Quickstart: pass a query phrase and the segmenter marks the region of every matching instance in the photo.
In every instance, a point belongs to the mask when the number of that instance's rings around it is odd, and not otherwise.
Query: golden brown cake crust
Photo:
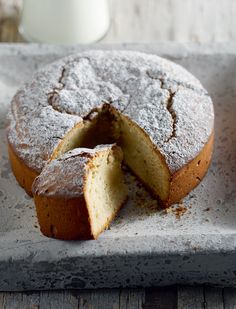
[[[203,148],[199,154],[192,161],[187,164],[180,170],[172,176],[170,188],[170,193],[168,201],[163,205],[166,207],[173,204],[179,202],[183,198],[194,188],[199,184],[205,175],[211,162],[213,150],[214,137],[214,133],[212,133],[208,141]]]
[[[88,213],[85,201],[83,197],[71,198],[58,198],[47,196],[41,196],[35,195],[34,200],[35,202],[38,220],[40,224],[40,229],[43,234],[48,237],[67,240],[86,239],[95,239],[91,232]]]
[[[33,196],[32,191],[32,185],[34,180],[39,174],[33,169],[29,167],[28,166],[24,161],[17,156],[10,143],[8,143],[8,149],[9,159],[13,173],[14,173],[16,179],[21,187],[23,187],[27,193],[31,196]]]
[[[37,196],[37,194],[34,198],[38,220],[40,224],[40,229],[43,235],[52,238],[67,240],[84,240],[97,239],[100,233],[92,234],[91,230],[91,226],[87,208],[86,203],[83,197],[67,199],[44,196]],[[101,231],[105,230],[108,227],[109,223],[108,223],[101,227]],[[126,201],[126,200],[119,206],[118,211],[122,208]],[[110,221],[111,221],[117,216],[115,212]],[[57,230],[56,226],[60,227]],[[46,206],[50,204],[50,207]]]

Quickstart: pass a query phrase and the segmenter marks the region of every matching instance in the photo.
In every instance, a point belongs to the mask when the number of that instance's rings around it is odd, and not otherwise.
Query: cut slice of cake
[[[36,206],[37,215],[41,231],[45,236],[61,239],[96,239],[103,230],[107,228],[127,198],[127,190],[123,181],[123,175],[121,170],[122,154],[121,148],[115,145],[103,145],[93,149],[81,148],[77,148],[70,151],[58,158],[53,160],[46,165],[39,176],[35,179],[32,189]]]

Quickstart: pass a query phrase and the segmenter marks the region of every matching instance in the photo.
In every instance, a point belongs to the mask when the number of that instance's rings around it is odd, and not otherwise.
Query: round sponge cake
[[[214,114],[212,101],[207,92],[195,77],[178,65],[154,55],[130,51],[87,51],[66,58],[49,65],[35,74],[32,80],[24,85],[13,98],[9,115],[8,137],[9,155],[13,171],[19,183],[30,195],[33,180],[40,173],[46,162],[76,147],[93,147],[97,145],[116,142],[122,149],[124,154],[124,161],[142,181],[153,194],[159,198],[164,206],[177,202],[199,183],[207,170],[211,159],[213,144],[214,122]]]

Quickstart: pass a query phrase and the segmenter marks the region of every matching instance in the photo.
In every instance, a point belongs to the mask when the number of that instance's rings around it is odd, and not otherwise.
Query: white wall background
[[[110,0],[111,2],[113,20],[110,32],[104,41],[111,42],[128,42],[133,41],[137,42],[164,41],[168,40],[182,42],[213,42],[232,41],[236,40],[236,0]]]
[[[215,42],[236,41],[236,0],[108,0],[111,2],[112,24],[107,36],[103,40],[103,42],[119,43],[122,42],[154,42],[159,41],[196,42]],[[2,15],[19,15],[19,8],[23,0],[0,0],[0,19]]]

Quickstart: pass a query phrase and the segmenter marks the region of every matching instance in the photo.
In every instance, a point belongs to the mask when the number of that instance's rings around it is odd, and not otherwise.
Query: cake
[[[41,231],[45,236],[61,239],[71,240],[72,239],[96,239],[103,230],[108,227],[111,221],[115,216],[120,208],[124,203],[127,197],[127,191],[123,180],[123,176],[121,168],[122,156],[122,151],[118,146],[112,145],[106,145],[93,149],[77,148],[64,154],[57,159],[55,159],[46,164],[41,173],[34,181],[32,188],[39,223]]]
[[[157,197],[162,205],[166,207],[179,201],[199,183],[207,171],[212,155],[214,132],[214,114],[212,101],[207,92],[196,78],[180,66],[157,56],[133,51],[98,51],[86,51],[63,59],[51,64],[37,72],[31,81],[27,83],[17,92],[12,101],[9,115],[8,136],[9,156],[13,172],[20,185],[32,196],[32,182],[41,172],[47,162],[59,158],[69,151],[79,147],[93,148],[97,145],[116,143],[121,147],[124,155],[124,162],[142,182],[153,195]]]

